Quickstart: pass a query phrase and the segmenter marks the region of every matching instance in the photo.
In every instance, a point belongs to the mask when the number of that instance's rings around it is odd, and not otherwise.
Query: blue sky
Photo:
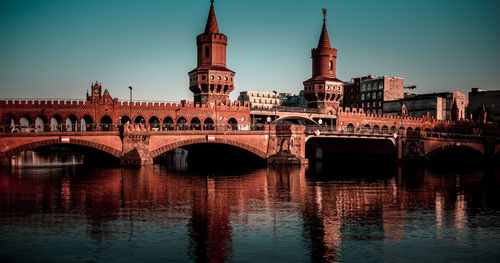
[[[403,77],[406,85],[418,85],[417,93],[452,90],[469,91],[471,87],[499,89],[498,75],[500,71],[500,1],[421,0],[417,1],[327,0],[272,0],[215,0],[215,8],[220,30],[228,36],[227,60],[228,68],[236,71],[235,88],[230,97],[234,100],[242,90],[288,92],[297,93],[311,73],[310,49],[317,44],[322,24],[321,8],[328,8],[327,24],[332,45],[338,49],[337,76],[344,81],[367,74]],[[205,0],[0,0],[0,98],[83,98],[93,81],[100,81],[113,97],[128,98],[128,86],[134,86],[134,98],[175,101],[193,98],[188,88],[187,72],[196,67],[196,36],[204,30],[210,3]]]

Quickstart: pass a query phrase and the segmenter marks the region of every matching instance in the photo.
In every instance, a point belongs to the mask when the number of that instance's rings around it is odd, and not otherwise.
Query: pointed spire
[[[219,30],[217,21],[213,5],[213,0],[211,0],[211,5],[207,22],[204,34],[205,33],[207,34],[210,33],[219,33]]]
[[[320,38],[318,44],[318,48],[324,47],[331,48],[330,42],[327,29],[326,26],[326,19],[327,9],[322,9],[324,18],[323,21],[323,26]]]

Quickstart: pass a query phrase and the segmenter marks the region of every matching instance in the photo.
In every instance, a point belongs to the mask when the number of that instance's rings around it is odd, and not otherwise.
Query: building
[[[281,105],[287,107],[294,107],[307,108],[308,104],[308,103],[304,96],[304,92],[305,91],[301,90],[298,95],[292,94],[286,94],[286,96],[282,96],[282,93],[280,93],[281,99]]]
[[[343,96],[343,82],[336,77],[336,69],[337,49],[331,47],[331,46],[326,26],[326,9],[323,9],[323,25],[319,41],[317,47],[311,50],[312,64],[312,77],[303,82],[304,88],[304,96],[308,102],[308,108],[315,108],[324,113],[335,113]]]
[[[242,91],[244,92],[240,92],[238,99],[243,106],[247,103],[248,103],[250,107],[265,108],[270,109],[274,106],[276,106],[280,105],[280,95],[273,92],[264,92],[246,91]]]
[[[351,82],[344,84],[344,94],[343,105],[344,107],[361,108],[367,113],[371,113],[381,115],[383,112],[385,101],[390,101],[404,98],[404,78],[383,76],[381,77],[368,75],[366,76],[353,78]]]
[[[466,118],[467,99],[465,94],[459,91],[453,91],[449,92],[420,94],[405,94],[404,98],[398,100],[388,101],[384,102],[383,111],[385,115],[399,115],[401,111],[401,106],[405,103],[409,116],[420,117],[424,116],[427,112],[438,120],[461,120]],[[456,116],[453,116],[454,109],[455,107]]]
[[[477,88],[473,88],[469,93],[469,97],[468,116],[472,115],[472,118],[476,120],[482,118],[481,113],[484,103],[484,109],[486,112],[486,121],[500,122],[500,90],[496,90],[492,91]]]

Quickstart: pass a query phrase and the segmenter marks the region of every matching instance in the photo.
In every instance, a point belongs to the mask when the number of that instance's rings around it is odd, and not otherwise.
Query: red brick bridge
[[[494,155],[500,153],[500,142],[496,140],[486,140],[484,136],[454,134],[429,131],[413,131],[400,133],[383,129],[365,128],[361,130],[331,128],[327,126],[277,125],[269,125],[255,126],[248,130],[234,130],[229,126],[206,130],[184,130],[179,127],[175,127],[170,130],[154,130],[152,126],[140,124],[133,125],[125,124],[122,129],[110,131],[65,131],[18,133],[1,133],[0,138],[0,160],[2,164],[9,164],[11,159],[21,152],[49,145],[76,145],[92,148],[106,153],[120,159],[121,164],[140,165],[148,165],[153,164],[154,159],[162,154],[175,149],[190,145],[212,143],[230,145],[248,151],[272,164],[306,164],[306,144],[313,139],[341,139],[345,141],[351,139],[360,139],[378,141],[385,141],[391,144],[398,159],[424,159],[436,152],[453,148],[462,148],[482,154]]]

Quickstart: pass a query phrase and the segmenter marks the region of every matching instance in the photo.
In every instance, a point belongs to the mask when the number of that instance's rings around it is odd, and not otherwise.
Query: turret
[[[190,89],[194,94],[194,102],[201,104],[217,103],[220,102],[224,104],[229,103],[229,94],[234,88],[234,72],[226,68],[226,54],[227,38],[224,34],[220,33],[214,9],[213,0],[211,0],[211,4],[204,32],[197,36],[197,54],[198,52],[197,68],[189,72],[190,84]]]
[[[303,82],[304,88],[304,95],[308,102],[308,107],[312,108],[316,108],[325,113],[334,113],[343,97],[343,82],[336,78],[336,66],[337,50],[331,47],[330,41],[326,25],[326,17],[327,11],[323,8],[323,24],[321,33],[317,47],[311,50],[312,62],[312,77],[309,79]]]

